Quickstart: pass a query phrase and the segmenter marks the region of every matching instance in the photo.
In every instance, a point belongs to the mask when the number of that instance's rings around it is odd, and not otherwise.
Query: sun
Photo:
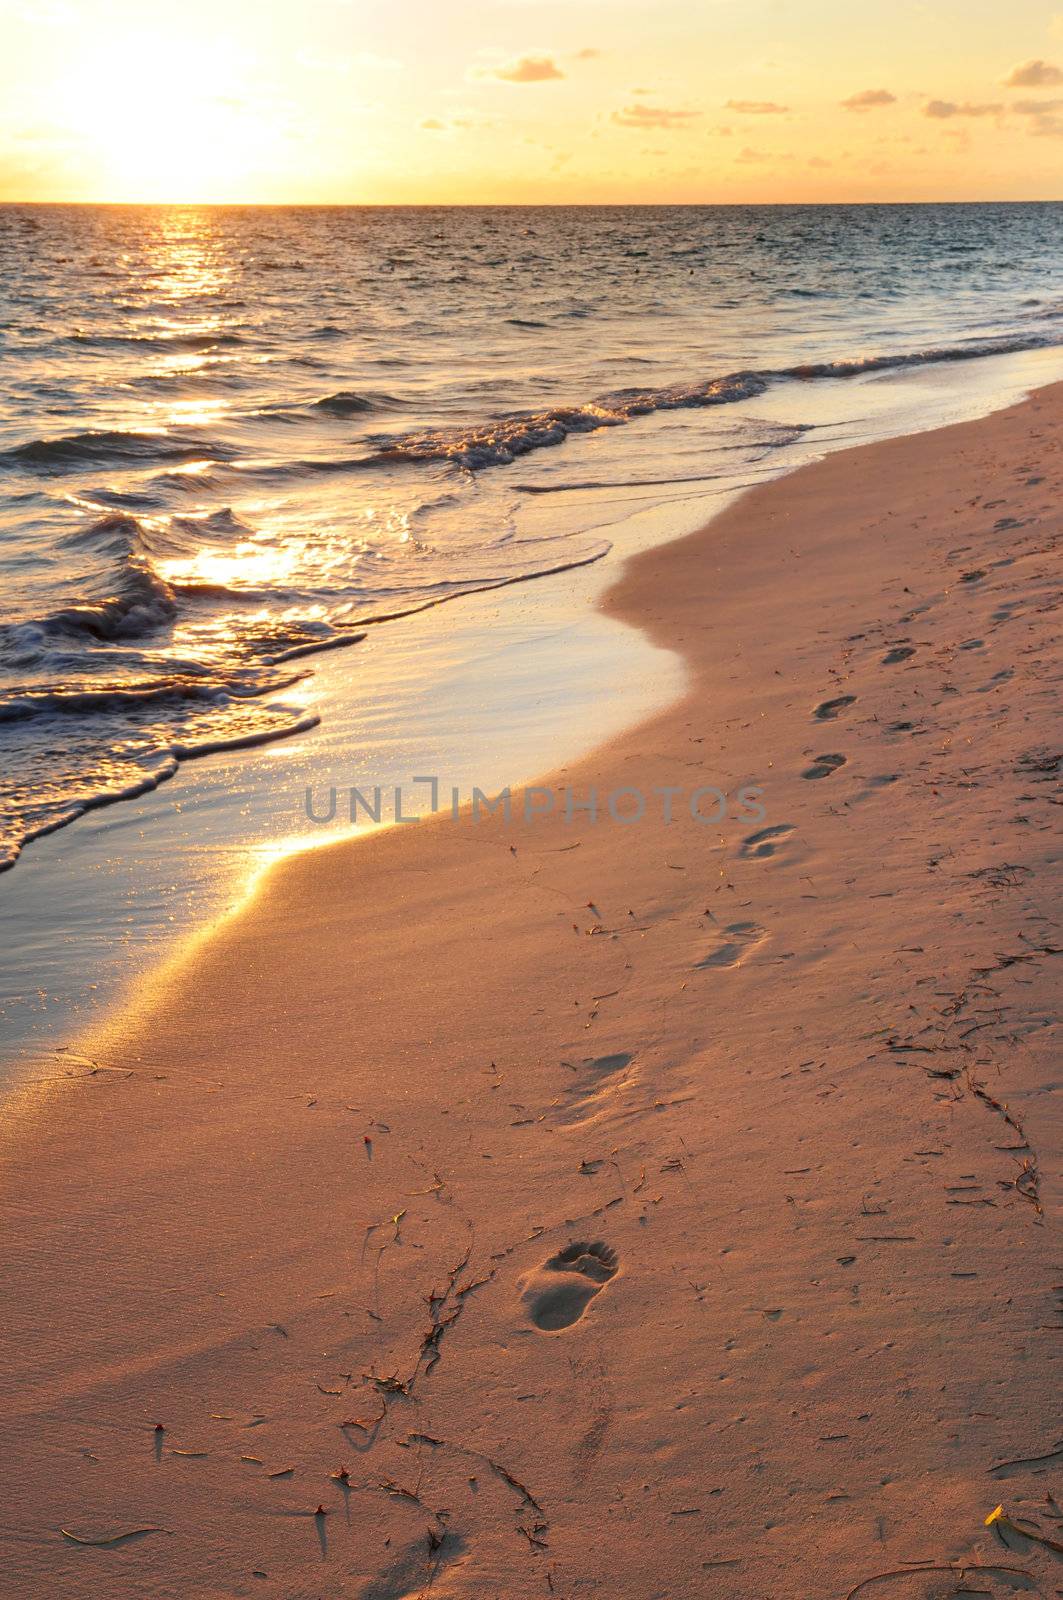
[[[64,124],[82,147],[100,199],[129,202],[202,203],[255,199],[274,174],[284,140],[283,116],[254,85],[250,59],[233,41],[144,30],[89,48],[58,97]]]

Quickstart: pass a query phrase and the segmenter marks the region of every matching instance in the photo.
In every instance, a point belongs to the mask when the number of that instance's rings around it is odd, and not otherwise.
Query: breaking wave
[[[507,464],[538,449],[562,444],[569,436],[614,427],[657,412],[725,405],[758,397],[774,384],[788,380],[842,379],[878,371],[966,360],[1046,347],[1056,342],[1045,336],[1023,338],[1017,336],[973,342],[969,344],[849,358],[777,368],[745,370],[697,382],[654,388],[631,388],[612,391],[586,404],[518,414],[464,428],[435,428],[376,440],[377,452],[368,461],[451,461],[471,471]]]

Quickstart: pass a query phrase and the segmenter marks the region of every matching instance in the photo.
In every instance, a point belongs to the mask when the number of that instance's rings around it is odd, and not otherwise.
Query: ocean
[[[372,626],[470,593],[599,560],[611,547],[615,502],[577,492],[702,483],[791,445],[810,424],[810,391],[825,380],[1057,345],[1063,338],[1063,206],[1024,204],[835,207],[447,209],[226,209],[34,206],[0,207],[0,435],[2,620],[0,624],[0,865],[13,866],[24,844],[104,803],[157,787],[189,756],[305,732],[316,716],[290,697],[317,652],[350,646],[349,684],[358,693],[358,645]],[[654,432],[653,421],[677,412],[687,425]]]
[[[681,661],[595,609],[626,555],[696,528],[744,488],[846,446],[978,416],[1063,375],[1063,205],[818,207],[376,209],[0,206],[0,593],[0,867],[0,985],[0,1078],[74,1040],[187,936],[241,902],[265,866],[290,849],[341,836],[346,812],[319,828],[330,786],[407,783],[417,774],[486,788],[531,781],[672,699],[684,681]]]

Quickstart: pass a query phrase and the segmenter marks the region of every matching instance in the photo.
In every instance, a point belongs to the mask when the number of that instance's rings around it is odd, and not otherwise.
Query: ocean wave
[[[153,792],[177,773],[180,763],[220,752],[241,750],[288,738],[316,727],[321,721],[319,714],[280,704],[265,705],[260,725],[229,734],[223,732],[192,738],[163,738],[157,747],[144,755],[148,765],[133,765],[121,779],[90,787],[88,782],[61,801],[46,803],[21,819],[21,827],[0,840],[0,873],[12,869],[25,846],[74,822],[87,813]]]
[[[107,430],[91,430],[49,439],[34,439],[0,452],[0,464],[46,471],[63,471],[78,467],[120,465],[157,462],[176,462],[228,456],[229,452],[218,441],[187,434],[178,435],[159,432]]]
[[[88,716],[137,711],[179,701],[195,701],[209,705],[222,705],[234,694],[242,698],[253,691],[246,688],[206,681],[199,677],[161,676],[155,679],[88,686],[81,684],[44,684],[25,687],[0,696],[0,724],[39,717],[61,715]],[[269,689],[279,687],[271,682]]]
[[[1051,347],[1060,342],[1046,335],[1036,336],[1015,335],[986,339],[974,339],[964,344],[930,348],[922,350],[855,357],[817,363],[806,363],[768,373],[770,379],[804,379],[843,378],[878,371],[892,370],[924,365],[949,363]]]
[[[117,573],[107,594],[99,598],[86,597],[59,608],[36,625],[45,634],[83,634],[101,641],[115,641],[137,637],[152,632],[174,619],[177,609],[174,592],[142,556],[130,555]]]
[[[109,349],[129,348],[142,350],[154,347],[167,351],[197,352],[218,348],[231,348],[240,346],[245,342],[239,334],[229,331],[195,331],[191,332],[163,331],[156,333],[96,333],[79,329],[64,337],[68,342],[92,348]]]
[[[377,436],[373,455],[345,463],[314,463],[324,469],[338,470],[384,462],[450,462],[472,471],[509,463],[538,449],[562,444],[569,436],[615,426],[658,412],[728,404],[757,397],[778,382],[844,378],[893,369],[959,361],[1049,347],[1060,342],[1046,335],[1026,336],[1015,335],[914,351],[874,354],[778,368],[748,369],[688,384],[615,390],[585,404],[506,416],[466,428],[434,428],[399,436]]]
[[[345,417],[367,413],[386,408],[397,404],[393,397],[387,395],[359,393],[355,391],[341,390],[312,402],[313,409],[338,417]]]
[[[510,462],[537,449],[560,444],[569,436],[624,424],[631,419],[665,409],[719,405],[761,394],[767,386],[768,378],[756,373],[738,373],[692,385],[658,389],[630,389],[614,391],[586,404],[506,417],[467,429],[432,429],[419,433],[375,441],[378,447],[370,461],[450,461],[472,470]]]

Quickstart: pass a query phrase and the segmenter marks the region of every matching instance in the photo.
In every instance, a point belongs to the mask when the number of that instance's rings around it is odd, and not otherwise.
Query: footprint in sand
[[[847,759],[844,755],[835,753],[819,754],[813,758],[813,764],[803,772],[802,777],[807,780],[816,780],[828,777],[834,772],[846,764]]]
[[[628,1052],[618,1052],[594,1058],[584,1059],[576,1069],[571,1063],[564,1063],[576,1076],[562,1102],[555,1106],[554,1120],[562,1126],[578,1127],[590,1122],[611,1107],[615,1099],[615,1092],[621,1089],[627,1081],[634,1056]]]
[[[742,842],[739,853],[743,859],[764,859],[774,855],[778,847],[793,831],[792,825],[780,824],[759,831],[750,835]]]
[[[882,664],[887,665],[897,664],[910,658],[915,654],[915,647],[904,645],[900,645],[889,650],[882,658]]]
[[[844,695],[833,699],[825,701],[815,707],[813,714],[817,720],[836,720],[842,712],[856,701],[857,697],[853,695]]]
[[[521,1299],[533,1324],[543,1331],[552,1332],[568,1327],[581,1318],[590,1302],[617,1273],[619,1262],[617,1252],[601,1241],[591,1242],[580,1241],[569,1244],[520,1281]]]
[[[730,969],[739,966],[767,936],[765,930],[754,922],[733,923],[722,930],[721,941],[708,957],[696,963],[696,969]]]

